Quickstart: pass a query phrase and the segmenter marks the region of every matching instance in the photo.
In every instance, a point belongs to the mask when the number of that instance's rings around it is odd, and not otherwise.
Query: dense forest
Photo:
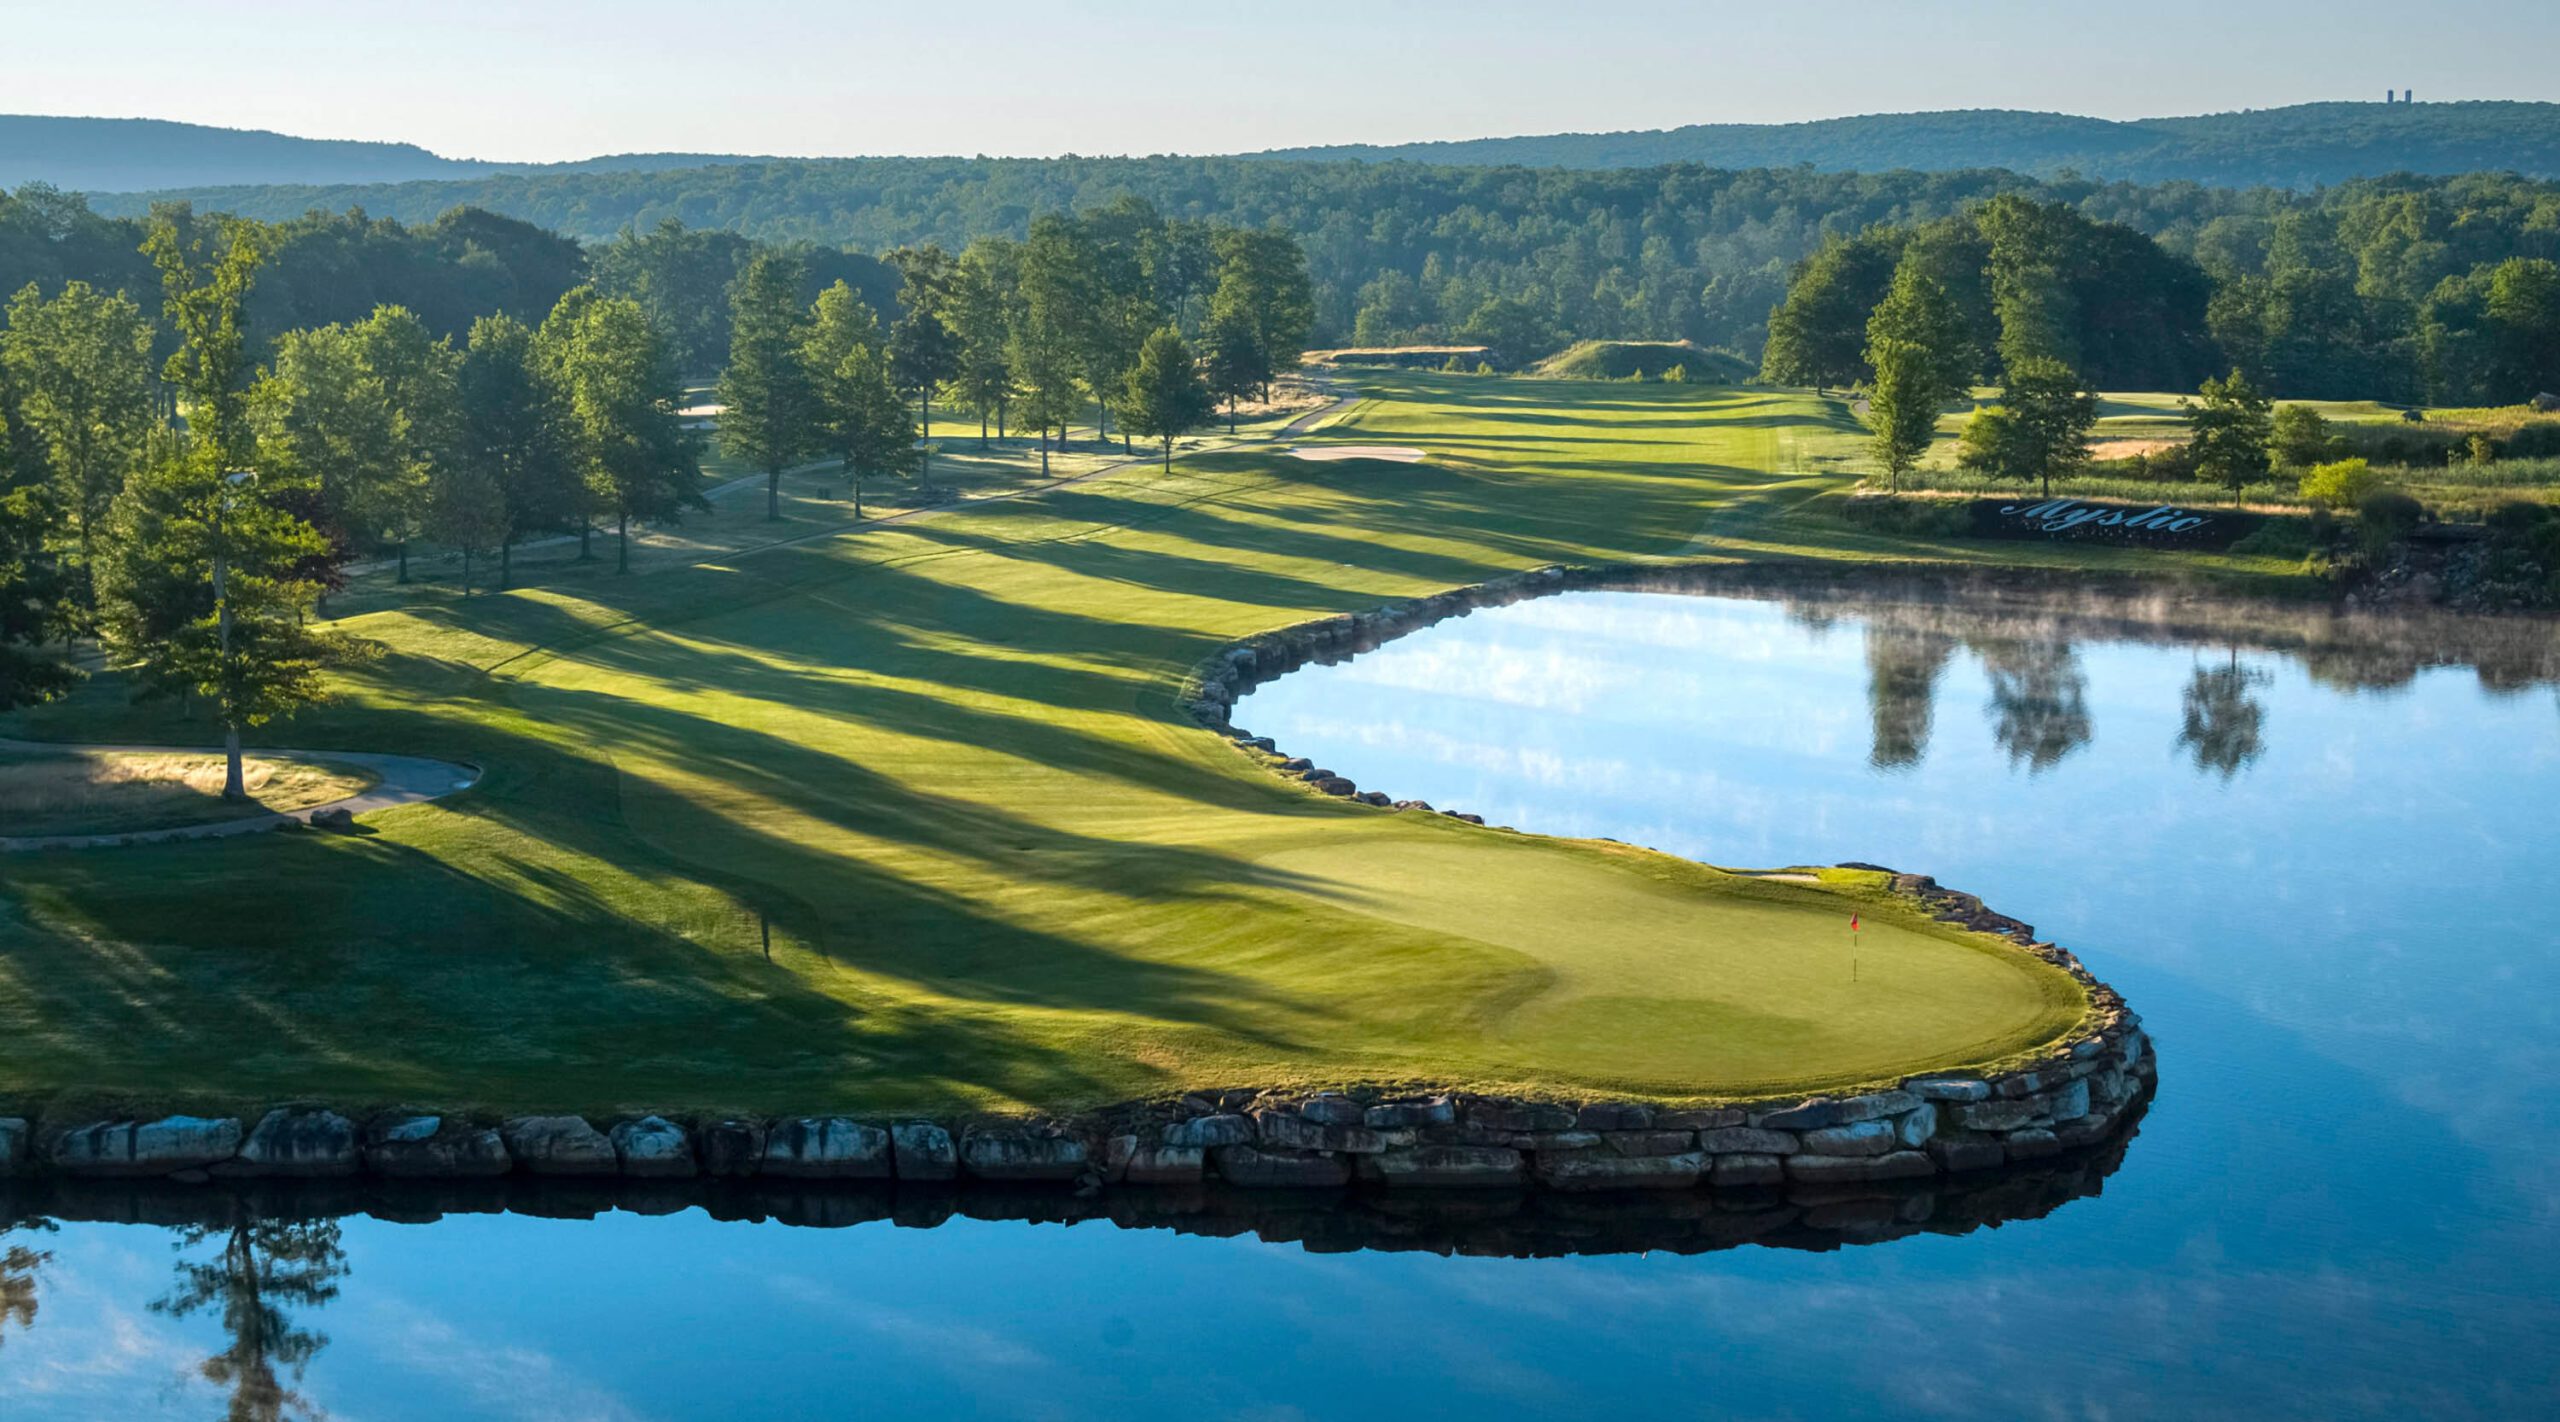
[[[2560,104],[2474,101],[2451,103],[2334,102],[2186,117],[2114,121],[2065,114],[2010,110],[1969,110],[1848,117],[1782,125],[1742,124],[1696,125],[1665,130],[1559,134],[1396,145],[1363,145],[1277,150],[1263,157],[1292,160],[1412,161],[1430,164],[1586,168],[1648,167],[1682,163],[1728,168],[1812,166],[1825,171],[1953,170],[1994,166],[2045,178],[2071,174],[2119,181],[2308,189],[2391,173],[2448,174],[2491,170],[2560,178]]]
[[[1961,375],[2000,383],[2003,304],[2034,299],[2057,331],[2038,345],[2064,359],[2094,389],[2193,390],[2206,375],[2236,369],[2278,396],[2473,405],[2510,405],[2560,387],[2560,191],[2548,184],[2479,176],[2444,181],[2404,180],[2359,184],[2269,211],[2225,213],[2154,242],[2129,226],[2093,221],[2070,207],[2007,196],[1955,217],[1872,229],[1827,243],[1800,266],[1764,350],[1764,374],[1781,381],[1845,385],[1869,383],[1869,320],[1907,259],[1950,301],[1958,322]],[[2044,289],[2028,294],[2021,273],[2032,273]]]
[[[2289,392],[2417,398],[2494,397],[2453,340],[2427,345],[2423,310],[2443,282],[2508,260],[2560,257],[2560,183],[2498,175],[2373,178],[2315,192],[2031,179],[2004,172],[1838,174],[1796,169],[1733,172],[1681,166],[1596,172],[1179,159],[905,160],[749,165],[678,173],[586,173],[366,188],[223,190],[205,198],[212,206],[317,227],[356,220],[299,216],[353,205],[433,234],[456,203],[592,240],[600,275],[616,270],[615,253],[679,221],[713,266],[732,270],[748,238],[846,254],[1027,232],[1031,213],[1093,210],[1130,195],[1171,219],[1290,230],[1306,251],[1316,299],[1315,339],[1325,344],[1487,343],[1517,364],[1578,338],[1684,339],[1759,360],[1769,320],[1799,262],[1877,227],[1924,227],[2012,193],[2145,236],[2205,277],[2178,300],[2203,299],[2216,359],[2261,368]],[[2164,361],[2183,372],[2196,350],[2189,311]],[[0,284],[25,269],[0,218]],[[707,354],[703,340],[679,338],[689,362]]]
[[[188,194],[198,205],[274,221],[351,207],[421,225],[460,204],[508,214],[592,242],[674,221],[775,241],[802,241],[874,252],[932,242],[954,247],[979,234],[1024,235],[1035,212],[1093,209],[1130,194],[1170,217],[1290,230],[1306,249],[1317,290],[1319,340],[1332,344],[1456,340],[1500,345],[1522,361],[1570,337],[1682,338],[1756,357],[1767,313],[1783,293],[1789,268],[1829,236],[1950,214],[2002,192],[2030,192],[2156,232],[2228,212],[2272,211],[2283,194],[2037,181],[2002,172],[1830,174],[1798,170],[1730,172],[1684,167],[1614,173],[1171,159],[901,160],[771,163],[668,173],[586,173],[347,188],[212,189]],[[101,210],[139,216],[149,205],[142,198],[97,198]]]

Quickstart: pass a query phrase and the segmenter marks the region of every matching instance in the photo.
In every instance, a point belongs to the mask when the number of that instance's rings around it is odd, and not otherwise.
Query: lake
[[[1419,1221],[1316,1202],[1232,1202],[1163,1220],[1113,1205],[1125,1228],[1052,1200],[728,1200],[556,1194],[266,1211],[171,1191],[18,1205],[0,1242],[0,1414],[14,1419],[245,1416],[631,1418],[833,1415],[1335,1418],[1471,1415],[2510,1417],[2560,1409],[2560,1152],[2550,1124],[2560,966],[2547,898],[2560,877],[2560,651],[2548,623],[2360,623],[2328,616],[1896,583],[1836,589],[1572,592],[1478,612],[1256,689],[1235,720],[1370,787],[1537,832],[1612,837],[1739,868],[1868,861],[1940,877],[2072,948],[2141,1012],[2161,1054],[2160,1094],[2120,1155],[2002,1202],[1918,1200],[1869,1244],[1782,1231],[1745,1247],[1699,1249],[1698,1220]]]

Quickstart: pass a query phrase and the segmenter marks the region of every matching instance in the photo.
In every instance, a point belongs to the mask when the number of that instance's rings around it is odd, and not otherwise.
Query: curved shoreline
[[[342,813],[352,816],[440,799],[476,785],[483,772],[476,766],[429,758],[369,752],[262,749],[252,752],[259,758],[271,760],[329,761],[361,767],[377,774],[377,784],[358,794],[293,810],[156,829],[112,833],[0,837],[0,853],[103,848],[259,833]],[[0,750],[57,754],[223,754],[221,747],[206,748],[0,739]]]
[[[2153,1094],[2157,1069],[2138,1017],[2067,950],[2035,939],[2032,929],[1926,877],[1851,864],[1915,909],[2063,971],[2082,987],[2090,1007],[2076,1030],[1982,1070],[1913,1074],[1854,1091],[1668,1106],[1645,1100],[1528,1098],[1378,1086],[1312,1093],[1239,1087],[1047,1116],[692,1118],[641,1112],[593,1121],[578,1115],[467,1117],[416,1109],[352,1115],[311,1104],[281,1105],[258,1116],[58,1121],[0,1117],[0,1176],[221,1179],[273,1177],[485,1178],[505,1175],[1053,1184],[1088,1193],[1119,1185],[1319,1189],[1729,1192],[1975,1176],[2038,1162],[2113,1140]],[[1224,650],[1184,684],[1190,712],[1277,768],[1284,763],[1267,743],[1227,724],[1240,689],[1314,660],[1344,656],[1440,618],[1625,574],[1546,568],[1424,599],[1266,633]]]

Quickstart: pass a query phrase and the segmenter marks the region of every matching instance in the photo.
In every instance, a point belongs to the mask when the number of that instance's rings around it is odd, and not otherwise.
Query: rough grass
[[[31,754],[0,751],[0,837],[112,834],[185,826],[301,809],[363,793],[377,778],[356,766],[247,758],[242,769],[248,801],[235,803],[222,800],[226,766],[221,756],[174,753]]]
[[[1889,908],[1855,875],[1809,884],[1747,878],[1615,845],[1558,842],[1337,803],[1275,779],[1175,709],[1185,670],[1239,635],[1553,561],[1797,557],[2157,566],[2109,548],[1902,543],[1849,529],[1829,512],[1850,481],[1819,464],[1858,439],[1832,403],[1781,392],[1387,375],[1326,438],[1424,446],[1433,463],[1313,465],[1257,453],[1210,454],[997,504],[645,573],[471,599],[426,596],[345,622],[388,649],[276,740],[457,758],[486,767],[473,792],[372,817],[370,836],[271,836],[0,862],[0,1102],[100,1096],[211,1106],[291,1097],[505,1109],[848,1110],[1064,1108],[1196,1086],[1377,1080],[1680,1097],[1820,1088],[2000,1058],[2067,1032],[2086,1006],[2068,978],[2020,953]],[[175,742],[205,734],[104,682],[16,724],[30,735]],[[1850,908],[1868,917],[1859,982],[1844,970]]]

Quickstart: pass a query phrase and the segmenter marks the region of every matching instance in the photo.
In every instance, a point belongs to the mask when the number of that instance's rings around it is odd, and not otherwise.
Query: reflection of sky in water
[[[1863,858],[1938,874],[2076,948],[2140,1008],[2163,1045],[2163,1096],[2104,1195],[1994,1230],[1820,1254],[1767,1250],[1526,1262],[1386,1254],[1320,1255],[1243,1240],[987,1223],[816,1230],[616,1215],[591,1223],[462,1216],[425,1228],[349,1220],[344,1296],[297,1319],[330,1335],[301,1389],[340,1418],[700,1418],[763,1414],[1295,1418],[1551,1415],[2281,1416],[2548,1416],[2560,1402],[2560,1210],[2552,1183],[2554,933],[2532,896],[2552,881],[2560,712],[2548,687],[2492,699],[2465,672],[2431,671],[2397,692],[2342,694],[2259,652],[2264,748],[2229,780],[2198,771],[2180,745],[2183,691],[2228,650],[2079,644],[2088,742],[2032,775],[1993,741],[1984,666],[1957,647],[1936,679],[1926,754],[1904,769],[1873,770],[1866,628],[1846,619],[1817,634],[1769,603],[1589,593],[1481,613],[1256,692],[1237,719],[1364,783],[1538,830],[1607,835],[1743,866]],[[0,1417],[216,1416],[196,1362],[220,1345],[219,1319],[154,1314],[174,1260],[162,1231],[80,1224],[21,1241],[52,1250],[37,1328],[0,1332]]]

